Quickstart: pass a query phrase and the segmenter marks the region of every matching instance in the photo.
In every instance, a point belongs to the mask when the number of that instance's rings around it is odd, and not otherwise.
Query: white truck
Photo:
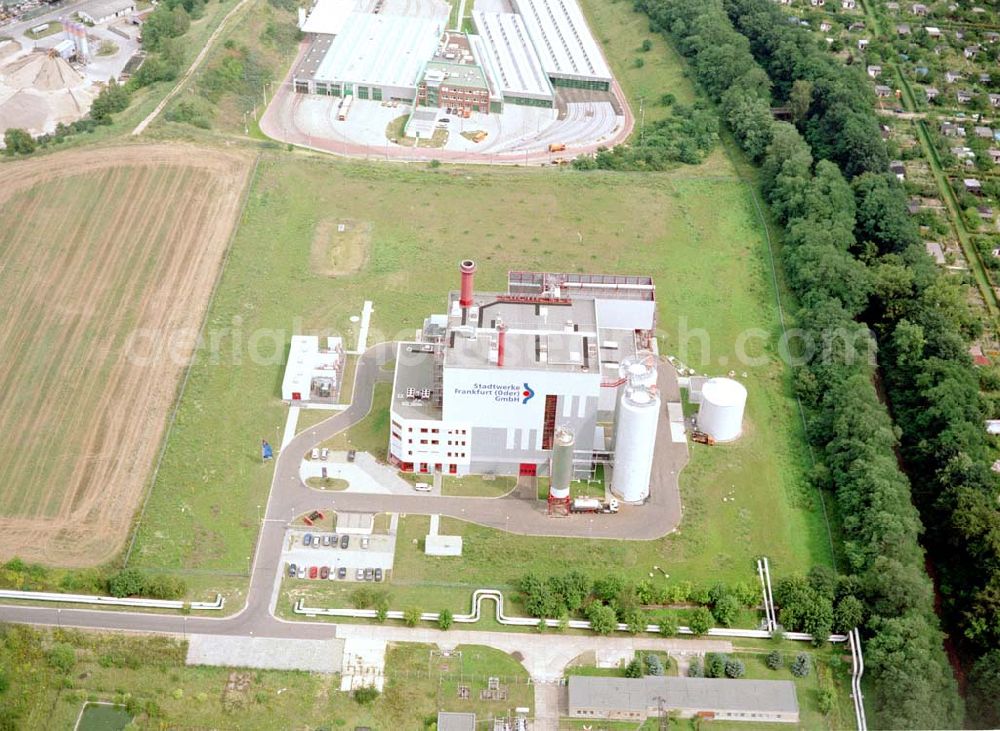
[[[613,499],[607,502],[594,498],[576,498],[571,501],[570,510],[573,513],[599,513],[612,514],[619,512],[619,504],[617,500]]]

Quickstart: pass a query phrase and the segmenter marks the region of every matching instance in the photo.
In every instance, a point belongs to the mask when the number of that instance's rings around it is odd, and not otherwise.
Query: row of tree
[[[773,25],[792,28],[770,2],[657,0],[636,0],[655,26],[667,33],[690,61],[697,79],[715,100],[744,150],[761,166],[763,188],[776,218],[785,226],[783,258],[789,282],[800,304],[796,323],[818,347],[795,374],[796,388],[807,411],[809,436],[821,455],[812,478],[836,496],[843,522],[844,549],[850,574],[821,591],[813,581],[778,582],[783,622],[817,631],[859,618],[868,637],[866,659],[874,684],[872,725],[887,728],[955,727],[962,723],[962,703],[945,655],[920,543],[921,521],[912,503],[910,483],[896,462],[897,432],[873,385],[875,344],[868,328],[859,320],[870,312],[872,300],[892,282],[880,279],[879,258],[883,247],[903,251],[894,228],[907,219],[900,189],[883,173],[888,161],[871,108],[871,93],[852,69],[843,72],[804,34],[771,31]],[[795,124],[772,120],[773,95],[788,106]],[[737,31],[726,9],[739,19],[745,35]]]
[[[676,163],[699,164],[718,142],[718,118],[714,111],[702,102],[689,106],[674,104],[672,97],[665,95],[661,101],[673,106],[668,117],[644,125],[638,139],[628,144],[617,145],[611,149],[601,148],[595,155],[581,155],[574,159],[573,167],[581,170],[598,169],[660,171],[676,165]]]
[[[139,596],[158,599],[177,600],[187,593],[185,581],[167,574],[148,573],[139,569],[129,568],[111,572],[105,569],[84,569],[60,573],[39,564],[29,564],[16,557],[0,565],[0,587],[28,591],[39,591],[107,595],[118,597]]]
[[[651,614],[650,610],[658,607],[699,605],[688,617],[689,625],[696,634],[702,634],[714,625],[729,627],[736,623],[741,612],[760,603],[760,591],[749,583],[740,583],[733,586],[718,583],[709,588],[695,587],[687,582],[671,585],[645,579],[633,584],[614,574],[594,579],[574,570],[565,574],[542,577],[531,572],[520,578],[517,585],[524,610],[529,616],[555,619],[582,616],[591,621],[594,630],[602,635],[613,632],[618,623],[626,624],[632,633],[642,632],[651,621],[660,624],[664,634],[671,635],[677,632],[676,617],[666,612]]]
[[[925,253],[917,226],[906,213],[903,189],[880,174],[885,168],[875,149],[882,149],[869,83],[859,69],[847,68],[816,47],[810,35],[788,25],[782,13],[766,0],[724,0],[730,18],[749,39],[756,59],[767,69],[778,91],[791,93],[797,83],[811,85],[810,103],[798,124],[817,156],[834,160],[852,180],[857,200],[854,256],[868,263],[872,292],[862,318],[875,331],[880,347],[880,366],[896,423],[901,431],[901,451],[908,473],[913,476],[913,494],[926,529],[925,544],[939,577],[943,619],[972,666],[969,722],[984,727],[1000,726],[1000,702],[996,693],[980,694],[981,678],[1000,674],[1000,489],[1000,483],[991,469],[993,446],[982,425],[986,411],[978,375],[968,354],[968,342],[982,327],[969,313],[962,289],[939,272]],[[836,127],[841,138],[827,136]]]

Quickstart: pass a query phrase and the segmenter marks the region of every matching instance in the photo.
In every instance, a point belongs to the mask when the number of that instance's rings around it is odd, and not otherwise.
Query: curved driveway
[[[518,534],[628,539],[654,539],[675,529],[682,516],[677,476],[687,460],[687,445],[672,443],[666,412],[660,417],[650,499],[644,506],[624,506],[618,515],[548,517],[543,502],[512,497],[497,498],[379,495],[359,493],[331,493],[310,489],[301,482],[298,469],[303,455],[314,446],[363,419],[371,410],[375,383],[391,380],[392,374],[381,367],[395,358],[395,342],[376,344],[358,358],[351,406],[298,435],[279,453],[265,516],[255,551],[245,608],[233,616],[218,618],[0,604],[0,621],[133,631],[324,639],[334,637],[336,624],[286,621],[273,617],[283,567],[281,562],[282,546],[290,519],[319,506],[343,511],[441,514],[504,530],[513,525]],[[665,400],[680,400],[676,376],[669,364],[660,368],[660,387]]]
[[[332,493],[307,487],[302,483],[299,470],[302,457],[312,448],[362,419],[370,410],[375,382],[391,380],[391,373],[380,368],[395,357],[395,343],[382,343],[371,348],[359,359],[351,407],[297,435],[279,455],[267,515],[280,521],[317,508],[332,507],[337,511],[360,512],[390,512],[414,514],[440,514],[519,534],[560,537],[583,537],[646,540],[658,538],[675,529],[680,522],[681,512],[678,483],[679,472],[687,462],[687,445],[672,443],[665,402],[680,399],[673,367],[665,364],[660,367],[659,381],[664,402],[658,428],[657,443],[649,500],[642,506],[623,505],[617,515],[549,517],[544,501],[515,497],[517,491],[501,498],[449,497],[427,494],[399,495],[352,492]]]

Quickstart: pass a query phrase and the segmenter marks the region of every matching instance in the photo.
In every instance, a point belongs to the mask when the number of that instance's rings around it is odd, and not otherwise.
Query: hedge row
[[[744,150],[761,166],[764,192],[776,217],[785,226],[783,264],[799,303],[798,324],[815,347],[806,364],[795,371],[797,390],[807,411],[809,437],[821,454],[813,479],[836,496],[843,522],[843,536],[850,575],[838,580],[841,594],[861,600],[868,665],[875,686],[870,698],[873,728],[938,728],[960,726],[963,706],[944,651],[920,542],[921,522],[911,500],[911,486],[896,461],[897,432],[874,387],[873,338],[863,321],[875,302],[898,305],[881,258],[886,248],[906,264],[918,253],[899,238],[899,227],[907,222],[901,190],[884,174],[887,157],[871,107],[871,93],[854,70],[844,70],[802,34],[784,35],[787,19],[769,3],[671,0],[636,0],[636,6],[650,15],[652,28],[665,32],[688,59],[699,82],[715,100]],[[770,112],[775,98],[788,105],[803,134],[792,124],[774,121]],[[831,620],[822,601],[813,603],[821,615],[810,620],[822,625]],[[725,9],[754,27],[739,33]],[[945,283],[935,280],[940,297],[956,294]],[[806,584],[787,597],[812,596]],[[917,263],[915,271],[935,273]]]

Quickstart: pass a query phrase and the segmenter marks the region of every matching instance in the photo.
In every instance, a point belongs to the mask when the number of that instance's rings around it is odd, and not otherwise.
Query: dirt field
[[[340,276],[357,273],[364,267],[368,260],[371,242],[371,223],[352,220],[342,220],[324,219],[317,224],[314,232],[311,253],[311,265],[316,273],[328,276]]]
[[[251,163],[249,156],[178,145],[145,145],[71,152],[0,166],[0,253],[0,433],[5,441],[0,456],[0,558],[13,557],[67,566],[93,565],[107,561],[121,549],[148,478],[183,369],[192,352],[194,336],[175,338],[170,353],[165,345],[172,333],[199,328],[235,220]]]

